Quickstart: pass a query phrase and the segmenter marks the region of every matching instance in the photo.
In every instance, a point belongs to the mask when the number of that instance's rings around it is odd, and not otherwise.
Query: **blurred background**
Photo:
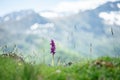
[[[55,42],[56,46],[56,50],[55,59],[61,58],[61,60],[66,61],[76,61],[85,59],[90,58],[95,58],[99,56],[120,56],[120,0],[50,0],[9,0],[11,1],[5,0],[0,0],[0,49],[0,54],[3,54],[3,50],[7,53],[15,49],[17,55],[22,55],[26,61],[34,61],[38,63],[40,62],[44,62],[48,63],[51,59],[50,48],[50,42],[52,38]]]

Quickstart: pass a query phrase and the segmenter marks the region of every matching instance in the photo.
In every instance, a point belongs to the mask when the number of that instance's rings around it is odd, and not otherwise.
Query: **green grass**
[[[43,64],[35,65],[33,65],[26,63],[19,62],[14,60],[14,59],[6,57],[0,57],[0,80],[120,80],[120,58],[116,58],[104,57],[99,58],[95,60],[86,61],[82,62],[78,62],[73,64],[70,66],[54,66],[54,67]],[[105,62],[111,62],[113,65],[113,67],[105,66],[104,65],[100,67],[100,66],[94,64],[95,61],[98,61],[101,60]]]

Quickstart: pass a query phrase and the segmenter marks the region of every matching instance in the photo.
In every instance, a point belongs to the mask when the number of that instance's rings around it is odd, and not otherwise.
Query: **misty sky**
[[[40,11],[49,10],[55,11],[58,12],[74,12],[80,10],[78,9],[84,10],[89,9],[90,7],[90,9],[94,8],[99,5],[105,2],[110,1],[115,1],[113,0],[0,0],[0,16],[2,16],[6,14],[14,11],[18,11],[26,9],[32,9],[38,12]]]

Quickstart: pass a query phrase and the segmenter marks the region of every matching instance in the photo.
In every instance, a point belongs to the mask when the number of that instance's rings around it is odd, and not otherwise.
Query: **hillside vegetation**
[[[88,60],[86,61],[73,63],[71,64],[55,66],[54,67],[46,64],[32,64],[16,60],[16,59],[10,57],[0,56],[0,80],[120,80],[120,58],[101,57],[95,60]]]

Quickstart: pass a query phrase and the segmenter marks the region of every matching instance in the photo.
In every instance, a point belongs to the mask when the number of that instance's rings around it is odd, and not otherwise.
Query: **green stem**
[[[52,66],[54,66],[54,55],[52,55]]]

